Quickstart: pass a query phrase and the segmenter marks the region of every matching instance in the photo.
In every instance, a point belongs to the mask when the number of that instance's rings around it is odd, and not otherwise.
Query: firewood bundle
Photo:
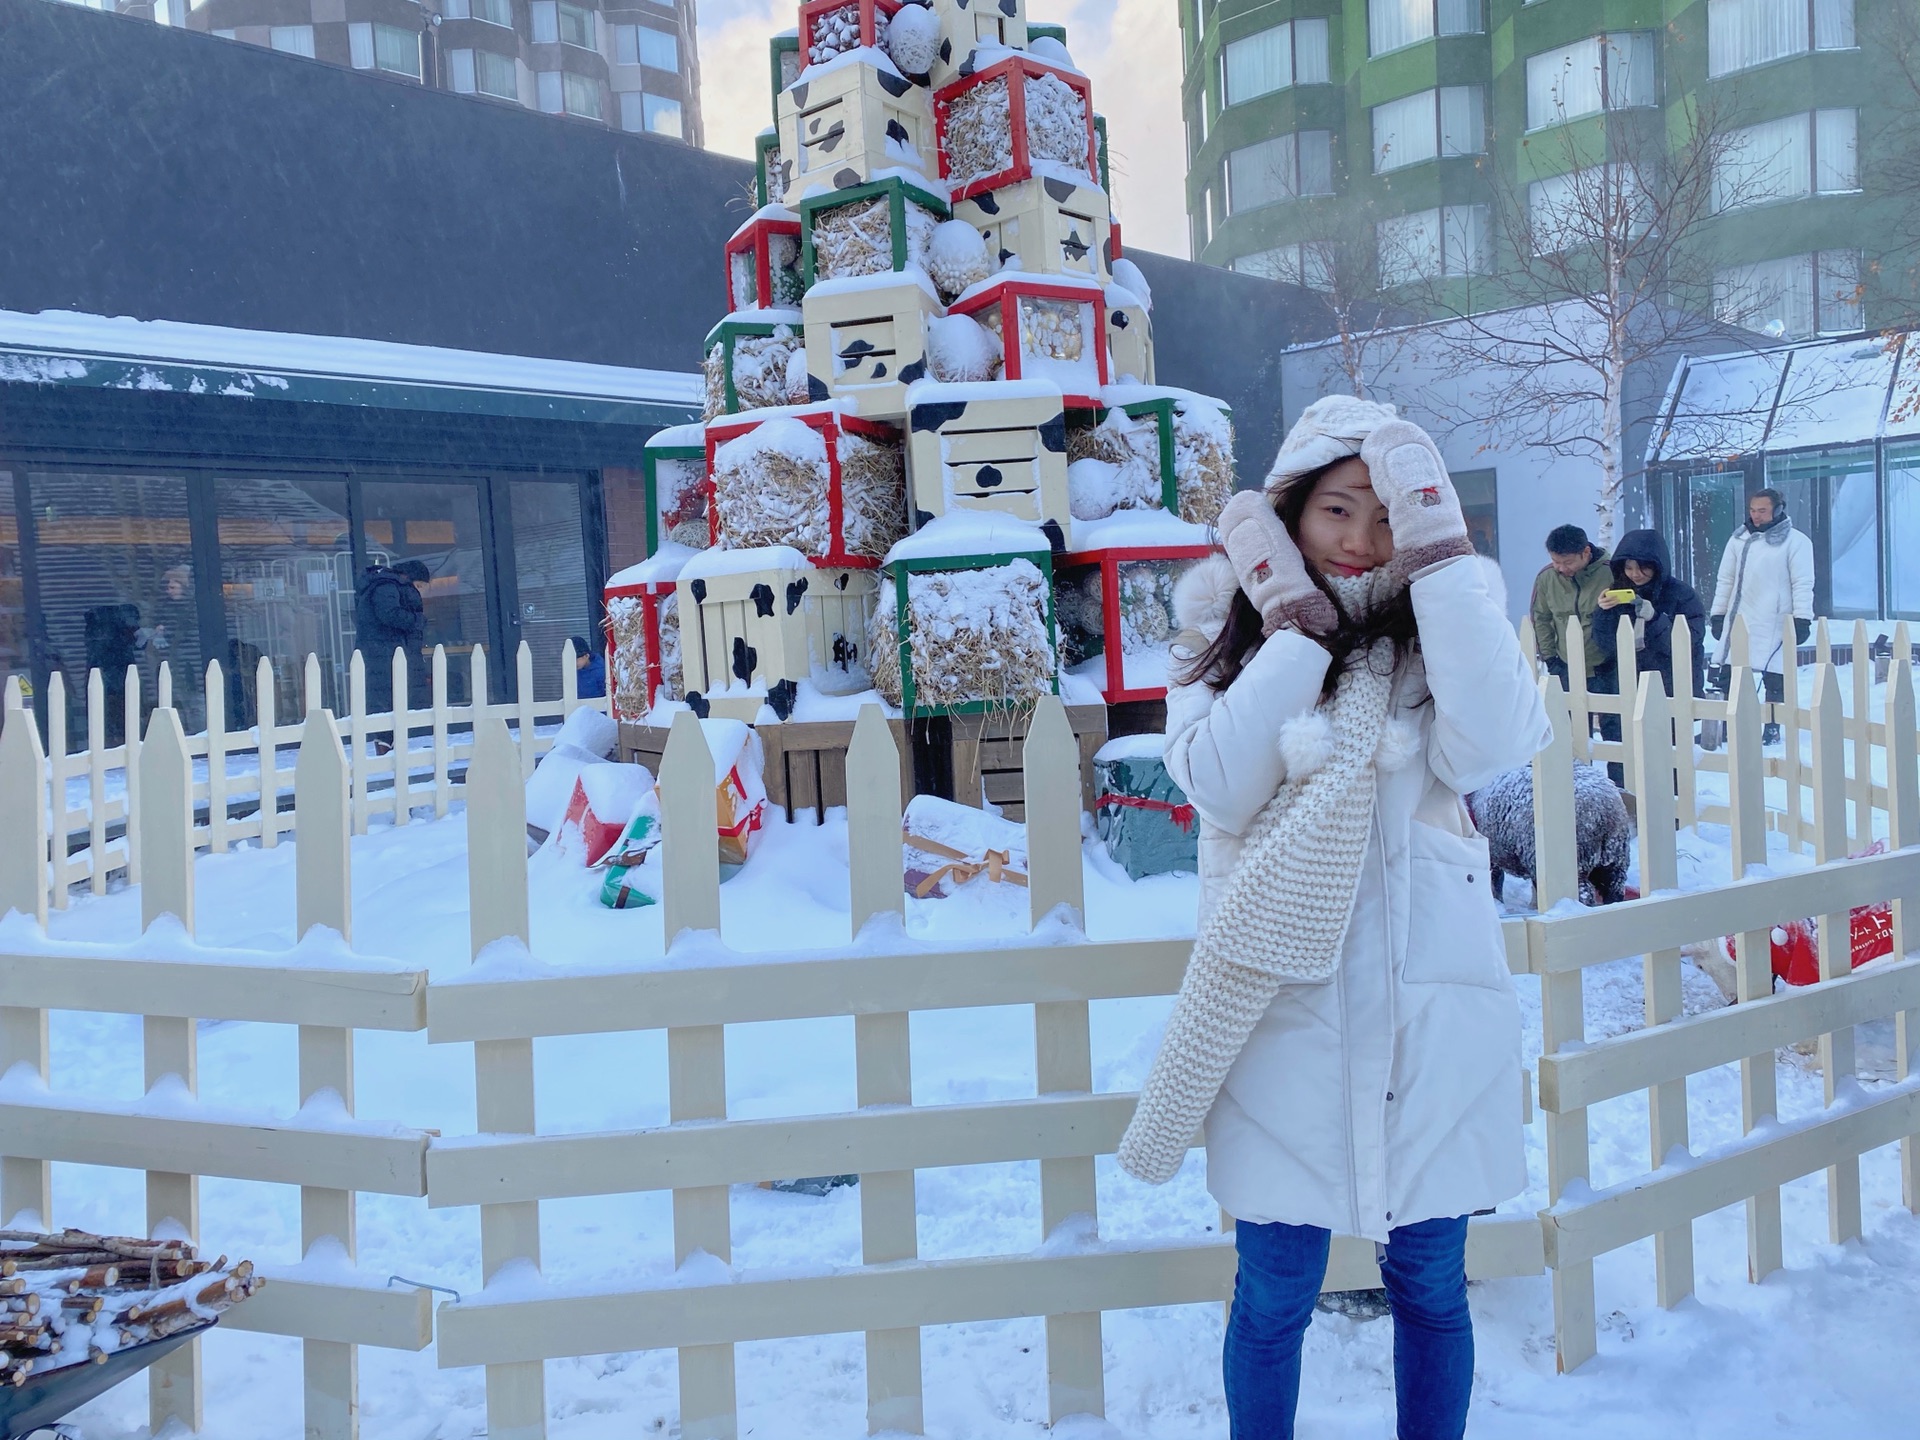
[[[248,1260],[229,1266],[226,1256],[203,1261],[186,1242],[105,1236],[69,1229],[57,1234],[0,1229],[0,1385],[23,1385],[31,1374],[82,1363],[103,1363],[116,1351],[197,1327],[256,1292],[265,1283]]]

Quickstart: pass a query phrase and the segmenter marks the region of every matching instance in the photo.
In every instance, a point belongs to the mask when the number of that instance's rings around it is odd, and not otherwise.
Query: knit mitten
[[[1457,496],[1436,445],[1423,429],[1408,421],[1396,419],[1378,426],[1364,439],[1359,456],[1369,469],[1375,494],[1387,508],[1395,550],[1391,565],[1398,574],[1405,577],[1442,560],[1474,553]]]
[[[1303,556],[1266,495],[1256,491],[1241,491],[1231,498],[1216,522],[1221,542],[1247,596],[1262,616],[1266,635],[1289,625],[1315,635],[1331,633],[1339,622],[1332,600],[1309,578]]]

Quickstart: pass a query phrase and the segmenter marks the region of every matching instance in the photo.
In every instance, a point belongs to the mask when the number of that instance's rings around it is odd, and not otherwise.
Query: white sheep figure
[[[1583,905],[1610,904],[1628,898],[1627,876],[1631,857],[1632,827],[1622,797],[1602,766],[1577,762],[1573,768],[1579,897]],[[1489,843],[1492,869],[1491,882],[1494,898],[1500,899],[1505,875],[1514,874],[1535,883],[1535,831],[1532,767],[1524,765],[1505,772],[1466,799],[1477,828]]]

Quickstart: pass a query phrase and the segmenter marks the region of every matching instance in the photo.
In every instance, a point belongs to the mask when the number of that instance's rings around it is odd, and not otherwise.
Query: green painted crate
[[[906,207],[911,202],[925,208],[941,222],[952,217],[948,203],[929,192],[898,177],[886,178],[833,191],[808,195],[799,204],[802,229],[802,266],[804,287],[811,289],[816,280],[815,224],[823,211],[863,202],[883,195],[888,199],[892,242],[892,271],[901,272],[908,268],[909,261]]]
[[[721,320],[709,332],[703,345],[703,369],[716,345],[722,349],[724,406],[718,413],[728,415],[739,414],[742,410],[764,407],[742,405],[736,384],[734,369],[735,349],[741,339],[751,337],[772,337],[777,330],[784,329],[790,331],[799,349],[804,349],[804,327],[798,311],[793,311],[794,319],[790,321],[746,320],[730,317]]]
[[[902,712],[909,720],[944,715],[971,715],[1002,711],[1014,703],[1005,699],[973,701],[951,706],[921,706],[912,673],[911,648],[908,638],[909,578],[911,574],[1000,568],[1020,559],[1032,562],[1041,573],[1046,601],[1046,625],[1049,654],[1053,657],[1049,693],[1059,694],[1058,640],[1057,621],[1053,593],[1053,559],[1051,549],[979,555],[912,557],[893,561],[886,567],[893,572],[895,588],[895,632],[900,650]]]
[[[800,44],[797,31],[778,34],[771,38],[769,46],[772,117],[776,128],[779,122],[779,97],[805,67],[801,62],[799,50]]]
[[[776,194],[770,172],[775,165],[784,169],[790,163],[781,156],[779,135],[776,126],[760,132],[756,140],[756,208],[764,208],[770,204],[783,202],[787,186],[784,176]]]
[[[664,537],[661,532],[661,482],[659,468],[662,462],[696,464],[704,474],[706,455],[704,442],[697,445],[649,445],[643,451],[642,466],[646,514],[646,546],[648,558],[657,554]],[[701,493],[704,497],[704,480]]]

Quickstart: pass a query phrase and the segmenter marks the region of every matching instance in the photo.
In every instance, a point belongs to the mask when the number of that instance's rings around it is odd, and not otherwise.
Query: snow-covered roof
[[[1759,452],[1871,443],[1877,439],[1920,434],[1920,347],[1909,338],[1869,336],[1686,359],[1676,370],[1663,407],[1663,420],[1649,447],[1649,463],[1721,460]]]
[[[595,418],[635,424],[683,420],[702,405],[703,381],[699,373],[661,371],[342,337],[266,331],[65,311],[28,313],[0,310],[0,380],[430,409],[470,409],[550,417],[579,408],[553,402],[588,402]]]

